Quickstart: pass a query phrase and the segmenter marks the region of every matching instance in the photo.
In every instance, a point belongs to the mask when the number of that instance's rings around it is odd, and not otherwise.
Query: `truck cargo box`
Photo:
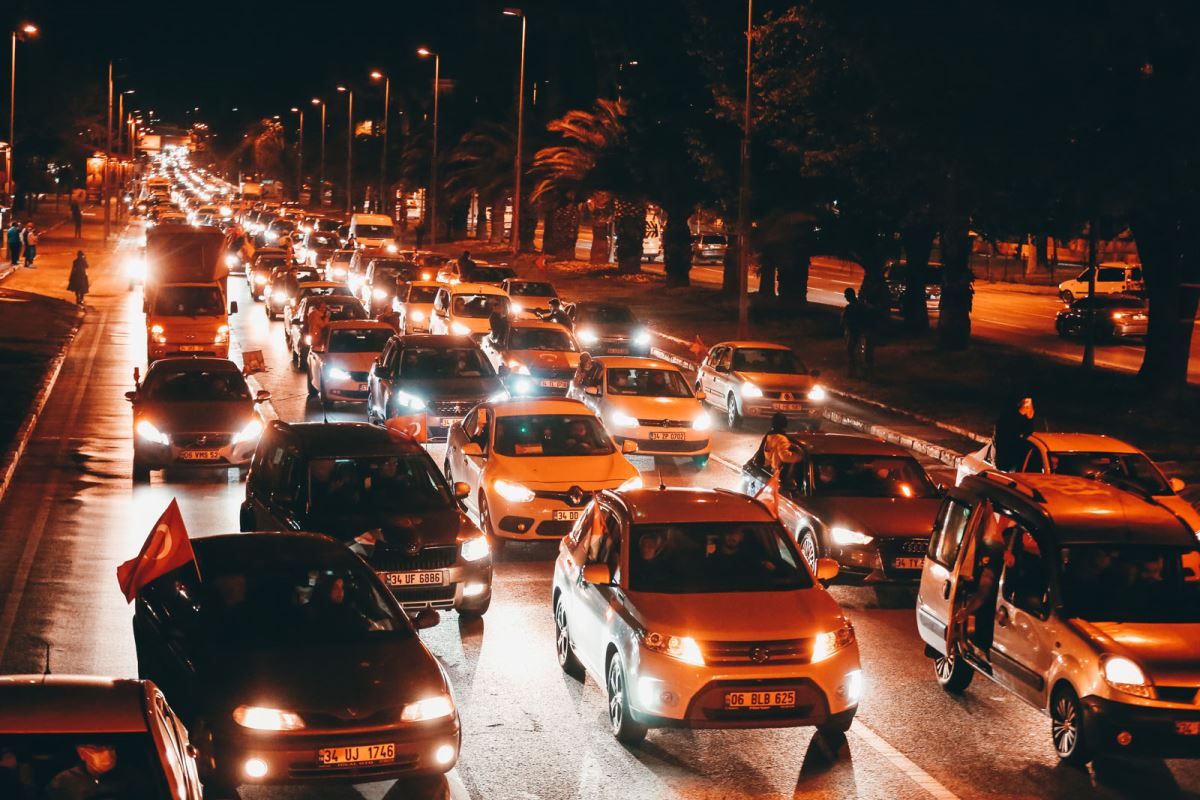
[[[146,237],[146,280],[147,288],[170,283],[198,283],[224,280],[229,272],[224,259],[224,235],[218,228],[168,224],[149,228]]]

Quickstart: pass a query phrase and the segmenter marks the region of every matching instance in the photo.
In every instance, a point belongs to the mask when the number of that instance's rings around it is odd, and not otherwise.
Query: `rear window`
[[[389,238],[393,236],[393,228],[389,225],[356,224],[354,228],[354,233],[357,238]]]
[[[432,304],[439,290],[438,286],[411,286],[409,292],[406,302],[421,304]]]
[[[509,283],[509,292],[510,296],[553,297],[557,295],[550,283],[521,281]]]

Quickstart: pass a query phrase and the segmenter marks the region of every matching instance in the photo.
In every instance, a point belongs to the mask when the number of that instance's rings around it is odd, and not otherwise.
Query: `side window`
[[[947,498],[943,503],[935,521],[928,552],[929,558],[947,567],[953,567],[971,516],[971,506],[955,499]]]
[[[717,365],[727,370],[730,368],[732,359],[733,349],[731,348],[723,348],[718,358]]]
[[[1023,469],[1024,472],[1035,473],[1041,473],[1045,472],[1045,462],[1041,452],[1036,446],[1031,446]]]
[[[469,439],[473,440],[472,433],[475,431],[478,409],[473,409],[462,420],[462,427]]]
[[[392,360],[395,348],[395,344],[394,340],[389,339],[385,346],[381,352],[378,361],[381,366],[385,369],[389,366]]]
[[[163,750],[167,767],[173,776],[175,785],[186,788],[190,780],[185,766],[187,762],[186,749],[186,737],[180,739],[180,730],[172,713],[162,696],[155,696],[156,712],[153,716],[155,733],[163,742]]]
[[[603,531],[590,530],[587,551],[587,563],[604,563],[608,565],[614,583],[619,582],[620,559],[621,544],[620,527],[612,511],[602,506]],[[587,528],[591,529],[594,516],[590,507],[582,516],[588,519]]]
[[[1004,568],[1001,591],[1003,598],[1016,607],[1035,615],[1044,617],[1048,605],[1049,571],[1039,543],[1027,526],[1017,524],[1013,530],[1011,543],[1012,563]]]

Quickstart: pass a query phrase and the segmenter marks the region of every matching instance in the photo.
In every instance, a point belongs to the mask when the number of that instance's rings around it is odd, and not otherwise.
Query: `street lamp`
[[[513,206],[510,237],[511,243],[511,251],[514,256],[518,254],[520,247],[521,188],[522,170],[524,77],[525,63],[527,18],[519,8],[505,8],[503,15],[521,17],[521,39],[519,76],[517,92],[517,127],[514,176]]]
[[[297,194],[297,201],[299,201],[301,196],[303,179],[302,175],[303,169],[303,143],[304,121],[304,112],[302,107],[291,107],[290,112],[298,114],[299,118],[298,125],[298,144],[297,167],[297,184],[296,188]]]
[[[104,240],[106,244],[110,238],[111,224],[111,212],[109,199],[110,187],[110,164],[112,148],[112,128],[113,106],[113,63],[111,59],[108,63],[107,82],[108,96],[106,130],[106,142],[103,175],[102,198],[104,210]]]
[[[438,121],[440,65],[440,55],[424,46],[417,50],[417,54],[422,57],[433,57],[435,66],[434,72],[433,95],[433,130],[432,135],[431,182],[428,201],[429,205],[429,221],[430,245],[436,244],[437,238],[437,169]]]
[[[749,299],[748,294],[749,260],[749,193],[750,171],[749,165],[750,157],[752,37],[753,0],[747,0],[746,56],[745,71],[745,88],[743,117],[743,133],[740,158],[740,178],[738,212],[738,337],[745,339],[748,335],[748,315]]]
[[[387,206],[384,201],[384,195],[387,184],[386,167],[389,121],[390,87],[390,77],[384,74],[379,70],[373,70],[369,76],[374,80],[384,80],[384,94],[383,135],[380,166],[379,201],[382,209],[386,210]]]
[[[348,94],[348,119],[346,177],[346,214],[352,213],[353,208],[352,167],[352,145],[354,136],[353,117],[353,90],[339,84],[336,91]]]
[[[323,207],[325,176],[325,169],[326,159],[325,152],[326,130],[326,105],[323,100],[317,98],[313,98],[310,103],[321,106],[321,127],[320,150],[320,183],[318,191],[318,208]]]
[[[22,22],[11,32],[11,66],[9,130],[8,147],[6,151],[6,194],[12,195],[14,187],[13,177],[15,137],[15,101],[17,41],[32,38],[40,32],[38,27],[30,22]]]
[[[126,126],[124,108],[124,100],[125,96],[135,94],[135,90],[129,89],[122,91],[119,95],[119,99],[118,106],[119,110],[117,115],[121,129],[118,135],[118,150],[124,152],[125,130]]]

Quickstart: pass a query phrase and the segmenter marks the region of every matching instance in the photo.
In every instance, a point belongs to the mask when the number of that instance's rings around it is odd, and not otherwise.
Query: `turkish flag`
[[[604,529],[603,513],[599,499],[598,491],[593,498],[593,511],[591,525],[591,531],[594,533],[602,533]]]
[[[427,427],[427,417],[425,412],[415,414],[391,417],[385,421],[385,428],[394,439],[398,437],[406,437],[421,443],[426,442],[428,434]]]
[[[697,334],[694,341],[689,347],[689,351],[698,359],[702,359],[707,352],[707,348],[706,346]]]
[[[755,495],[755,499],[763,503],[772,514],[777,520],[779,516],[779,504],[778,500],[780,484],[779,471],[777,468],[768,481],[759,492]]]
[[[157,578],[190,562],[195,562],[195,556],[176,500],[174,498],[155,524],[138,555],[117,567],[117,576],[122,591],[128,602],[132,602],[141,588]]]

